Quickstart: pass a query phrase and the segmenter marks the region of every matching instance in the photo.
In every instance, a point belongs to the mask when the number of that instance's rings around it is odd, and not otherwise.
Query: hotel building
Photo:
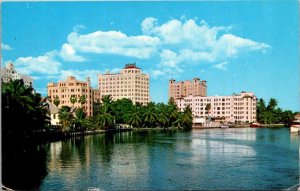
[[[107,95],[111,95],[113,100],[125,98],[131,99],[133,103],[140,103],[144,105],[150,102],[149,89],[149,74],[143,74],[140,68],[139,68],[134,64],[126,64],[124,69],[122,69],[120,73],[116,73],[112,74],[108,71],[106,74],[102,74],[98,75],[98,87],[100,91],[101,96]]]
[[[14,67],[13,63],[8,63],[6,66],[6,68],[1,68],[1,82],[7,83],[13,80],[18,80],[22,79],[25,85],[25,86],[32,87],[33,83],[33,79],[29,76],[24,75],[20,74],[18,74],[14,68]]]
[[[174,97],[172,98],[176,99],[188,96],[188,95],[199,96],[206,96],[207,94],[207,90],[206,81],[204,80],[201,81],[199,78],[195,78],[191,81],[183,81],[177,82],[174,80],[169,80],[169,98]]]
[[[85,81],[80,81],[76,80],[76,78],[72,76],[68,76],[66,80],[64,81],[58,81],[58,83],[54,83],[52,82],[47,84],[48,97],[52,99],[53,101],[56,96],[58,96],[60,103],[59,107],[63,106],[76,107],[82,107],[86,112],[88,116],[92,116],[93,114],[93,103],[94,97],[93,99],[94,94],[92,89],[90,85],[90,80],[89,76]],[[77,101],[83,94],[86,98],[86,103],[81,105],[82,104],[77,102],[73,105],[70,100],[70,98],[73,94],[77,97]]]
[[[217,118],[225,120],[227,122],[256,122],[256,103],[257,99],[254,93],[248,92],[242,92],[239,94],[234,94],[230,96],[206,96],[208,97],[196,96],[190,95],[182,98],[176,99],[177,106],[182,112],[188,105],[191,107],[194,119],[197,118],[205,118],[209,116],[213,118]],[[211,104],[211,108],[208,112],[206,109],[206,105]]]

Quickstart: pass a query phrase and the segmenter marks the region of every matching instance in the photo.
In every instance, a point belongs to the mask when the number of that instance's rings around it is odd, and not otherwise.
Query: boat
[[[257,122],[254,122],[250,124],[250,127],[255,128],[263,127],[261,126],[263,125]]]
[[[293,120],[293,121],[290,127],[290,132],[293,133],[299,133],[300,131],[300,119],[297,119]]]
[[[220,124],[220,128],[229,128],[229,125],[222,124],[221,126]]]

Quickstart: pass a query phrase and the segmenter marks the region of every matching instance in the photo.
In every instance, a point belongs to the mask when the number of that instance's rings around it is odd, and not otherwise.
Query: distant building
[[[248,92],[242,92],[239,94],[234,94],[230,96],[206,96],[208,97],[196,96],[190,95],[182,98],[176,99],[177,107],[182,111],[189,105],[192,110],[193,118],[206,118],[209,116],[216,119],[223,120],[229,122],[256,122],[256,105],[257,99],[254,93]],[[209,103],[211,110],[206,110],[206,108]]]
[[[22,79],[25,85],[29,87],[32,87],[33,83],[33,79],[29,76],[24,75],[20,74],[18,74],[14,68],[14,67],[13,63],[8,63],[6,66],[6,68],[1,68],[1,82],[7,83],[13,80],[18,80]]]
[[[124,69],[122,69],[120,73],[116,73],[112,74],[108,72],[106,74],[102,74],[98,75],[98,87],[100,91],[101,96],[107,95],[111,95],[113,100],[125,98],[131,99],[134,104],[138,102],[144,105],[150,102],[149,89],[149,74],[143,74],[140,68],[139,68],[134,64],[126,64]]]
[[[206,81],[204,80],[201,81],[199,78],[195,78],[191,81],[183,81],[177,82],[174,80],[169,80],[169,98],[171,98],[171,97],[175,99],[185,97],[190,95],[195,96],[206,96],[207,94],[207,88]]]
[[[59,108],[62,106],[76,107],[78,108],[82,107],[86,112],[89,117],[93,114],[93,99],[94,101],[92,89],[90,83],[90,78],[88,77],[86,81],[80,81],[76,80],[76,78],[72,76],[68,76],[66,80],[64,81],[58,81],[58,83],[48,83],[47,88],[48,93],[48,97],[52,100],[57,96],[59,97],[60,103]],[[73,94],[77,97],[77,101],[82,95],[84,95],[86,99],[86,103],[81,105],[82,104],[77,102],[73,105],[70,100],[70,99]]]

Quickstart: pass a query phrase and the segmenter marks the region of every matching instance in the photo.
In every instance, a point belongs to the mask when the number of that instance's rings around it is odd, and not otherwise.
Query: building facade
[[[257,99],[253,92],[242,92],[239,94],[234,94],[230,96],[206,96],[208,97],[196,96],[190,95],[182,98],[176,99],[177,106],[182,112],[188,105],[191,107],[194,119],[197,118],[206,118],[209,116],[213,118],[217,118],[222,119],[227,122],[256,122],[256,107]],[[210,104],[210,110],[209,108],[208,104]]]
[[[1,68],[1,82],[7,83],[13,80],[18,80],[22,79],[25,85],[25,86],[32,87],[33,83],[33,79],[29,76],[24,75],[20,74],[18,74],[14,68],[14,67],[13,63],[8,63],[5,68]]]
[[[177,82],[174,80],[169,80],[169,98],[173,98],[176,99],[188,96],[190,95],[195,96],[206,96],[207,94],[207,88],[206,81],[204,80],[201,81],[199,78],[195,78],[191,81],[181,81]]]
[[[80,81],[76,80],[76,78],[72,76],[68,76],[66,80],[64,81],[58,81],[58,83],[48,83],[47,87],[48,97],[53,101],[56,96],[59,98],[60,102],[59,109],[61,106],[65,106],[81,108],[81,107],[84,109],[88,116],[92,116],[93,114],[93,99],[94,101],[92,89],[90,83],[90,78],[88,77],[86,81]],[[83,104],[79,103],[78,101],[73,105],[70,100],[71,96],[75,96],[78,100],[83,94],[86,98],[86,102]]]
[[[134,64],[126,64],[124,68],[120,73],[116,73],[112,74],[108,71],[106,74],[102,74],[98,75],[98,86],[101,96],[107,95],[111,95],[113,100],[125,98],[131,99],[133,103],[140,103],[144,105],[150,102],[149,89],[149,74],[143,74],[140,68],[139,68]]]

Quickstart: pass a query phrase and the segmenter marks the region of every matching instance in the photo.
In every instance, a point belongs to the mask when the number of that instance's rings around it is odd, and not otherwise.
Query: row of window
[[[101,93],[110,93],[117,92],[115,93],[122,92],[142,92],[149,93],[149,91],[148,90],[138,89],[124,89],[118,90],[120,89],[114,90],[110,90],[112,89],[108,90],[101,90]]]

